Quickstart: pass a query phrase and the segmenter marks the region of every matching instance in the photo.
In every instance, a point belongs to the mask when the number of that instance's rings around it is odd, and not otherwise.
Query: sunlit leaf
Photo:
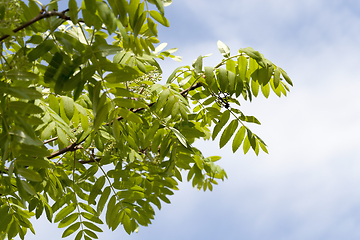
[[[219,40],[217,43],[218,48],[220,52],[223,56],[227,58],[230,57],[230,50],[228,46],[221,41]]]

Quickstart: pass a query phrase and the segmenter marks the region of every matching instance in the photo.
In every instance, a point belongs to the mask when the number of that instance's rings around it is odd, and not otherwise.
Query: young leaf
[[[235,153],[240,146],[245,136],[246,130],[244,126],[241,126],[241,127],[236,134],[233,140],[232,147],[233,152]]]
[[[279,68],[276,68],[274,71],[274,76],[273,80],[274,84],[274,88],[277,89],[279,85],[280,79],[280,72]]]
[[[213,131],[212,138],[214,140],[220,131],[227,122],[229,120],[230,116],[230,111],[228,110],[226,110],[222,115],[219,122],[216,125]]]
[[[72,234],[79,229],[80,225],[80,222],[76,222],[65,230],[62,235],[62,238],[64,238]]]
[[[235,132],[238,126],[238,121],[237,119],[233,119],[230,124],[226,127],[220,139],[220,148],[222,148],[230,139]]]
[[[41,57],[48,52],[54,47],[54,41],[52,40],[47,40],[43,42],[34,49],[27,55],[29,60],[32,61],[33,61]]]
[[[218,40],[217,45],[219,50],[222,55],[226,58],[230,57],[230,50],[228,46],[222,42],[223,41]]]
[[[37,172],[33,170],[25,168],[18,168],[17,172],[25,178],[30,181],[37,182],[41,182],[42,180],[42,179],[41,175]]]
[[[179,70],[183,68],[183,66],[179,66],[181,67],[177,67],[170,75],[167,80],[167,83],[170,83],[174,81],[176,79],[174,78],[176,74]]]
[[[196,75],[197,75],[202,72],[203,57],[200,55],[197,59],[194,64],[194,70]]]
[[[80,202],[79,201],[79,206],[84,210],[96,216],[98,216],[98,213],[90,206],[84,203]]]
[[[91,190],[90,195],[89,193],[88,203],[96,205],[95,199],[97,196],[97,195],[101,193],[101,190],[105,183],[105,176],[102,176],[98,178]]]
[[[154,1],[156,6],[162,15],[164,15],[164,4],[162,0],[152,0]]]
[[[218,71],[218,80],[220,88],[222,92],[226,92],[227,88],[228,90],[229,84],[229,80],[227,74],[227,70],[223,68],[219,68]]]
[[[100,219],[100,218],[89,213],[85,212],[81,212],[81,215],[85,218],[91,221],[99,224],[103,224],[103,223]]]
[[[76,221],[79,215],[79,213],[74,213],[66,217],[61,220],[58,226],[58,228],[62,228],[68,226],[74,222],[75,221]]]
[[[76,204],[72,203],[69,205],[68,205],[58,212],[56,216],[55,217],[54,221],[55,223],[61,220],[62,220],[76,209]]]
[[[267,97],[268,99],[270,92],[270,84],[268,84],[264,86],[262,84],[261,86],[261,90],[262,92],[266,99]]]
[[[180,142],[185,148],[187,148],[187,144],[188,146],[186,138],[175,128],[171,127],[169,127],[172,132],[173,132]]]
[[[69,120],[71,120],[74,114],[74,102],[72,98],[66,96],[62,96],[61,99],[63,104],[62,104],[66,115]]]
[[[289,83],[292,87],[293,85],[293,84],[291,80],[287,74],[284,70],[280,68],[281,73],[284,78],[288,84]]]
[[[78,10],[78,9],[76,0],[69,0],[69,12],[70,18],[74,24],[77,24],[78,20],[78,15],[77,17],[78,13],[77,14]]]
[[[92,223],[91,222],[83,221],[82,223],[88,228],[95,231],[99,232],[103,232],[102,229],[99,228],[99,227]]]

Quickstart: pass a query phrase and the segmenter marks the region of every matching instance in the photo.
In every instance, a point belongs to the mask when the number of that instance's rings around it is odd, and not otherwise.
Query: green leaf
[[[78,219],[79,213],[74,213],[66,217],[61,220],[58,226],[58,228],[62,228],[67,226],[71,224]]]
[[[287,74],[284,70],[280,68],[281,73],[284,78],[286,82],[292,86],[293,86],[293,84],[291,80]]]
[[[167,100],[169,95],[170,95],[170,90],[167,88],[161,92],[157,101],[156,106],[156,110],[159,111],[165,104]]]
[[[127,109],[123,108],[119,108],[118,111],[119,113],[125,120],[130,121],[136,123],[143,123],[142,119],[137,114],[132,112]]]
[[[240,118],[243,119],[241,120],[248,122],[255,123],[261,125],[261,124],[257,118],[253,116],[245,116]]]
[[[13,87],[5,89],[3,91],[13,96],[21,99],[32,100],[38,99],[42,97],[42,94],[37,91],[36,89],[32,88]]]
[[[273,77],[274,88],[277,89],[279,85],[280,81],[280,69],[278,68],[277,67],[274,71],[274,79]]]
[[[22,71],[16,70],[12,70],[3,75],[5,75],[8,78],[14,81],[18,80],[23,81],[29,81],[38,80],[39,78],[40,77],[36,74],[29,72]]]
[[[17,172],[22,176],[25,178],[30,181],[37,182],[41,182],[42,180],[42,179],[41,175],[37,172],[33,170],[26,168],[18,168]]]
[[[98,213],[90,206],[84,203],[80,202],[78,203],[81,208],[86,211],[96,216],[98,216]]]
[[[261,90],[262,92],[266,99],[267,97],[268,99],[270,92],[270,84],[268,84],[264,86],[262,84],[261,86]]]
[[[247,48],[240,49],[240,52],[242,52],[246,54],[250,57],[254,59],[258,64],[264,68],[266,67],[266,64],[265,64],[263,56],[257,51],[256,51],[252,48],[251,47],[247,47]]]
[[[187,142],[186,138],[175,128],[171,127],[168,128],[175,134],[175,135],[182,145],[187,148],[188,145]]]
[[[105,183],[105,176],[100,176],[102,177],[99,177],[92,188],[90,193],[89,196],[88,200],[89,204],[93,204],[96,205],[95,199],[97,196],[97,195],[101,193],[101,190]]]
[[[220,120],[216,125],[213,131],[212,138],[214,140],[225,124],[226,124],[230,117],[230,112],[231,111],[227,110],[223,113],[222,114]]]
[[[204,58],[200,55],[197,59],[194,64],[194,70],[196,75],[200,74],[202,71],[203,59]]]
[[[17,101],[13,101],[9,103],[8,104],[8,108],[12,110],[12,111],[16,111],[22,114],[36,114],[43,113],[43,110],[39,107],[33,104],[34,103],[29,103]]]
[[[90,237],[94,239],[98,239],[97,235],[92,231],[91,231],[87,229],[85,229],[84,232]],[[86,236],[85,234],[85,238],[86,240]]]
[[[114,99],[113,100],[117,106],[127,108],[132,108],[136,109],[137,108],[147,108],[147,105],[144,103],[134,99],[120,98],[118,97]]]
[[[102,106],[100,106],[100,109],[96,114],[94,121],[94,131],[97,131],[100,126],[100,125],[105,124],[105,121],[108,117],[110,107],[111,103],[112,102],[108,102]]]
[[[237,119],[233,119],[230,124],[226,127],[220,139],[220,148],[222,148],[230,139],[235,132],[238,126],[238,121]]]
[[[76,204],[72,203],[68,205],[59,211],[55,217],[54,221],[55,223],[59,221],[64,219],[66,217],[76,209]]]
[[[27,56],[30,61],[33,61],[41,57],[48,52],[54,47],[54,41],[52,40],[46,40],[39,45],[30,52],[29,52]]]
[[[78,9],[76,0],[69,0],[69,13],[71,21],[75,24],[77,24],[78,20],[78,16],[77,15]]]
[[[100,219],[100,218],[89,213],[85,212],[81,212],[81,215],[85,218],[91,221],[99,224],[103,224],[103,223]]]
[[[88,228],[95,231],[99,232],[103,232],[101,228],[98,227],[94,224],[90,222],[85,221],[81,222]]]
[[[72,98],[66,96],[62,96],[61,98],[63,107],[66,115],[69,120],[71,120],[74,114],[74,102]]]
[[[45,157],[49,155],[49,151],[44,147],[41,141],[38,142],[41,142],[41,146],[39,148],[38,146],[34,147],[33,145],[29,145],[23,144],[19,145],[20,148],[22,153],[32,157],[35,156],[39,157],[37,158]],[[22,159],[21,157],[18,158]]]
[[[32,196],[36,195],[36,191],[32,185],[27,182],[23,180],[20,180],[20,182],[22,185],[22,186],[25,190],[27,192],[31,195],[34,195]]]
[[[57,80],[53,78],[60,70],[61,72],[61,66],[63,63],[63,57],[61,53],[56,52],[52,58],[44,74],[44,81],[47,83],[52,82],[50,81]]]
[[[112,10],[110,9],[106,3],[97,1],[96,3],[97,3],[98,12],[101,18],[107,27],[107,29],[109,33],[110,34],[114,32],[117,26],[117,19],[114,14]]]
[[[230,57],[230,50],[228,46],[221,41],[219,40],[217,43],[218,48],[221,54],[226,58]]]
[[[44,159],[31,157],[19,156],[15,161],[16,165],[21,166],[31,166],[41,168],[48,168],[51,166],[49,162],[50,161],[48,161]],[[24,153],[26,153],[25,150]]]
[[[62,235],[62,238],[64,238],[72,234],[78,230],[80,226],[80,222],[76,222],[65,230]]]
[[[249,150],[251,146],[250,143],[248,136],[244,138],[243,147],[244,154],[246,154]]]
[[[245,136],[246,130],[247,129],[243,126],[241,126],[241,127],[236,134],[233,141],[232,145],[232,149],[234,153],[235,153],[240,146]]]
[[[150,16],[155,20],[161,24],[166,27],[169,27],[169,23],[167,19],[162,15],[158,12],[154,10],[151,10],[150,12]]]
[[[14,132],[9,132],[9,134],[15,137],[15,141],[21,144],[23,144],[35,146],[42,146],[43,144],[40,140],[33,138],[28,135],[23,131],[19,130],[18,130]]]
[[[229,85],[229,81],[227,75],[227,70],[223,68],[219,68],[218,71],[218,80],[220,88],[222,92],[226,92],[227,89]]]
[[[235,92],[236,81],[235,81],[236,79],[235,74],[233,72],[229,71],[227,71],[228,82],[229,82],[228,91],[231,95],[232,94]]]
[[[110,83],[114,83],[125,82],[133,80],[141,76],[142,74],[133,68],[128,66],[116,66],[116,69],[112,69],[113,71],[113,73],[109,73],[105,78],[106,81]],[[111,67],[110,63],[105,66],[107,66]]]
[[[147,18],[147,24],[149,29],[152,34],[156,37],[158,36],[157,25],[151,18]]]
[[[183,87],[183,86],[189,82],[192,77],[192,75],[189,75],[187,76],[179,82],[179,86]]]
[[[162,0],[154,0],[152,1],[156,3],[155,4],[158,9],[163,16],[164,14],[164,5]]]
[[[178,67],[172,72],[168,78],[166,83],[168,84],[174,81],[175,80],[175,76],[178,72],[179,70],[183,68],[183,66],[179,66],[181,67]]]
[[[76,240],[81,240],[82,236],[83,238],[84,233],[83,229],[82,231],[81,229],[76,236],[75,239]]]
[[[65,133],[62,128],[58,127],[56,127],[57,134],[60,141],[62,143],[65,145],[68,145],[69,143],[69,142]]]
[[[253,78],[251,81],[251,90],[254,96],[256,97],[258,96],[259,88],[260,85],[259,84],[257,80],[256,82]]]
[[[114,194],[110,199],[108,205],[107,204],[106,219],[106,223],[110,228],[112,225],[112,224],[111,220],[115,213],[116,214],[118,213],[114,211],[115,206],[116,202],[116,197]]]
[[[261,141],[259,141],[259,144],[261,148],[264,152],[268,154],[268,151],[265,144]]]
[[[96,10],[96,0],[87,0],[83,1],[85,2],[86,9],[90,11],[90,13],[95,14]]]
[[[123,50],[121,47],[112,45],[104,44],[99,44],[101,45],[96,45],[93,51],[95,53],[100,53],[100,56],[105,57],[109,55],[113,55],[118,53],[119,52]]]
[[[214,86],[215,87],[217,88],[216,83],[214,79],[214,71],[213,73],[214,68],[212,67],[205,67],[205,80],[207,84],[208,84],[210,88],[214,90]]]

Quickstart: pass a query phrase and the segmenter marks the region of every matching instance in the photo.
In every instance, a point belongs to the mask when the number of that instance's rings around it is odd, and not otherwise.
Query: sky
[[[230,145],[219,150],[217,138],[214,142],[200,142],[195,145],[202,150],[205,156],[219,155],[223,157],[219,163],[227,172],[229,178],[214,188],[213,192],[196,191],[188,182],[181,183],[177,192],[170,199],[172,204],[163,203],[161,211],[157,211],[153,224],[148,227],[141,227],[139,232],[128,236],[121,227],[113,232],[104,227],[104,233],[99,234],[99,239],[113,240],[117,239],[132,240],[198,239],[293,240],[303,239],[312,240],[354,240],[360,237],[360,102],[358,95],[360,83],[360,2],[355,0],[228,0],[221,1],[209,0],[175,0],[166,10],[165,14],[170,23],[170,28],[160,28],[160,41],[168,43],[168,48],[179,47],[177,54],[183,57],[183,63],[167,60],[160,63],[163,68],[165,80],[175,67],[189,64],[200,55],[214,54],[205,60],[204,66],[214,66],[222,59],[215,43],[220,40],[229,46],[232,53],[237,53],[238,49],[251,46],[288,73],[295,85],[287,97],[278,98],[274,93],[267,99],[260,96],[251,103],[242,103],[241,109],[245,114],[256,116],[263,125],[249,127],[267,143],[269,154],[261,153],[257,156],[250,151],[245,156],[239,151],[233,155]],[[29,233],[26,239],[61,239],[62,230],[42,219],[34,222],[36,237]]]

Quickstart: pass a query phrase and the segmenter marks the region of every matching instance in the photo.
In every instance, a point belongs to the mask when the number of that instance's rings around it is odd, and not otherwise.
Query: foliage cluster
[[[69,0],[69,9],[59,10],[56,0],[43,7],[38,1],[4,0],[0,7],[1,71],[0,76],[0,234],[2,239],[12,239],[18,235],[23,239],[28,230],[35,233],[31,223],[32,216],[38,218],[44,214],[50,222],[58,223],[59,228],[64,228],[63,237],[73,234],[76,240],[97,238],[96,232],[102,232],[100,214],[105,211],[105,222],[112,231],[121,224],[128,234],[138,230],[140,226],[148,226],[154,218],[154,207],[161,208],[161,202],[170,203],[169,196],[173,194],[184,175],[196,188],[211,191],[218,181],[227,177],[225,172],[216,162],[221,158],[217,156],[205,156],[193,144],[196,139],[213,140],[218,136],[220,149],[232,140],[232,149],[234,153],[241,147],[245,154],[251,149],[258,155],[260,149],[267,152],[265,142],[248,128],[247,123],[261,124],[254,116],[247,116],[240,109],[240,101],[250,101],[261,93],[267,98],[272,90],[277,96],[286,95],[291,81],[285,72],[252,48],[241,49],[233,56],[228,47],[220,41],[216,43],[224,59],[216,66],[203,66],[203,56],[199,56],[193,64],[175,69],[164,84],[160,83],[162,72],[157,60],[166,58],[181,59],[174,55],[175,49],[163,50],[166,44],[159,44],[157,24],[170,27],[164,13],[164,6],[171,4],[170,0],[109,0],[105,1],[84,0],[79,7],[76,0]]]

